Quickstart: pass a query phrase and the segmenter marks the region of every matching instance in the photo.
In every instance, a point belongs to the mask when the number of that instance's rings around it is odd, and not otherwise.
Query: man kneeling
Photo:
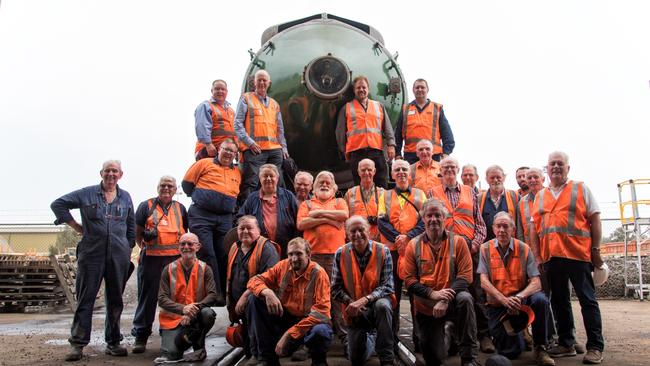
[[[155,359],[154,363],[161,363],[183,359],[183,352],[192,346],[195,352],[185,358],[186,361],[198,361],[206,358],[205,337],[214,324],[216,313],[209,307],[217,298],[213,274],[209,266],[195,257],[201,245],[198,238],[195,234],[188,233],[180,237],[179,242],[181,257],[175,261],[164,267],[161,278],[158,300],[160,308],[159,320],[160,324],[162,356]]]
[[[335,255],[334,265],[332,273],[332,294],[334,299],[343,304],[343,317],[348,329],[348,354],[353,365],[362,365],[375,349],[382,365],[392,365],[394,361],[392,321],[392,311],[397,301],[393,290],[392,261],[389,249],[382,244],[369,239],[370,233],[370,224],[361,216],[354,216],[346,221],[346,229],[347,235],[351,242],[338,249]],[[376,328],[376,333],[371,331]]]
[[[326,365],[326,354],[331,343],[332,331],[330,324],[330,284],[326,271],[310,259],[311,248],[308,241],[302,238],[293,238],[287,245],[288,258],[279,262],[265,273],[254,276],[248,281],[248,288],[255,296],[249,296],[246,313],[251,322],[252,337],[257,340],[259,365],[280,365],[278,358],[289,354],[303,344],[309,349],[312,359],[312,365]]]
[[[487,294],[488,302],[488,317],[489,329],[498,353],[512,359],[518,357],[524,349],[523,334],[509,335],[502,323],[501,319],[507,314],[514,315],[518,314],[523,304],[531,307],[535,315],[532,326],[536,360],[539,365],[555,365],[554,361],[547,352],[547,320],[550,315],[549,301],[541,290],[540,274],[537,268],[536,262],[528,245],[512,237],[515,226],[512,217],[506,212],[500,212],[495,215],[493,223],[493,228],[496,238],[484,243],[481,248],[480,261],[477,271],[481,277],[481,285]]]

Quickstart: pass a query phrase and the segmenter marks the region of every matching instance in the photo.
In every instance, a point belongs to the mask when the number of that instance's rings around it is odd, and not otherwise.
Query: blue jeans
[[[270,315],[264,299],[253,295],[249,296],[246,310],[248,319],[250,319],[250,325],[249,332],[257,341],[258,353],[258,361],[265,361],[271,364],[278,364],[278,357],[275,352],[276,345],[281,337],[287,329],[299,322],[302,318],[291,315],[285,309],[281,317]],[[288,342],[286,351],[290,353],[302,344],[306,345],[310,352],[311,356],[314,361],[325,361],[333,336],[332,327],[328,324],[318,324],[311,328],[302,339],[296,340],[292,339]]]
[[[595,289],[592,276],[592,264],[587,262],[554,257],[544,264],[548,277],[551,295],[551,304],[557,325],[558,340],[560,345],[567,347],[575,344],[574,328],[575,328],[570,298],[569,280],[571,282],[580,303],[587,340],[586,346],[588,350],[594,349],[602,352],[604,348],[604,341],[602,333],[602,321],[599,306],[595,294]]]
[[[382,298],[373,303],[365,312],[352,322],[352,325],[348,326],[348,341],[349,359],[353,365],[362,365],[370,356],[375,349],[381,362],[393,362],[394,358],[392,318],[393,317],[390,299]]]
[[[525,347],[523,335],[520,333],[515,336],[509,336],[499,320],[499,318],[508,310],[504,307],[487,306],[489,330],[498,353],[510,359],[516,358],[524,351]],[[548,319],[550,316],[550,307],[548,299],[543,292],[537,292],[525,300],[524,304],[531,307],[535,315],[535,319],[532,325],[533,333],[534,345],[547,345],[548,336]]]

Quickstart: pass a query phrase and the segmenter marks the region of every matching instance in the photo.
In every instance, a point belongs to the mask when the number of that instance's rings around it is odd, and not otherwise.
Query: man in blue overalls
[[[123,174],[120,161],[110,160],[104,163],[100,172],[102,180],[100,184],[76,190],[57,199],[50,206],[56,217],[55,224],[66,224],[83,236],[77,247],[77,273],[76,282],[77,306],[72,324],[70,342],[72,349],[66,356],[65,361],[77,361],[81,359],[83,347],[89,343],[91,332],[93,307],[103,278],[105,285],[106,316],[105,325],[106,354],[114,356],[127,356],[127,349],[119,344],[122,338],[119,327],[123,304],[122,296],[129,271],[131,250],[135,243],[135,224],[133,204],[129,193],[119,188],[117,183]],[[81,225],[76,221],[70,213],[71,209],[81,209]]]

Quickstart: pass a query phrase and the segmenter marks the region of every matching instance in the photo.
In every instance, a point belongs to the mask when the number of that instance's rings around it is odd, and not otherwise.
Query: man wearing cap
[[[532,214],[536,232],[532,235],[531,247],[537,258],[539,263],[544,263],[550,286],[552,307],[557,324],[558,346],[548,351],[554,357],[576,356],[573,313],[570,298],[571,294],[569,286],[569,280],[580,303],[587,339],[587,351],[582,362],[589,364],[600,364],[603,358],[604,341],[602,333],[602,320],[591,273],[593,268],[602,268],[604,263],[600,253],[600,245],[602,238],[602,229],[599,207],[592,193],[584,183],[568,179],[569,159],[567,154],[555,151],[549,155],[547,169],[550,180],[549,186],[538,192],[535,198]]]
[[[547,352],[547,320],[550,315],[549,301],[541,290],[540,275],[533,255],[528,245],[514,238],[513,234],[515,226],[512,217],[506,212],[500,212],[495,215],[492,228],[497,236],[481,246],[480,261],[477,271],[480,275],[481,285],[487,296],[488,305],[487,309],[489,329],[498,353],[512,359],[517,358],[523,351],[523,333],[513,334],[501,323],[504,316],[521,314],[524,306],[531,308],[534,314],[533,331],[533,339],[536,346],[535,355],[538,366],[551,366],[556,364]],[[524,323],[521,331],[528,324]]]

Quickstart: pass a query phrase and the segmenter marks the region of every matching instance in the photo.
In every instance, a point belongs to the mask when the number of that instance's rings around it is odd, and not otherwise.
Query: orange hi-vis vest
[[[505,190],[504,194],[506,201],[508,213],[510,214],[512,219],[517,223],[518,221],[518,201],[519,203],[518,193],[512,190]],[[483,214],[483,211],[487,196],[489,196],[489,190],[479,193],[479,212]]]
[[[173,200],[167,215],[164,215],[164,211],[158,203],[157,199],[153,198],[147,201],[149,215],[145,225],[145,229],[151,229],[156,228],[158,233],[157,237],[150,241],[146,242],[146,256],[173,256],[180,255],[178,244],[181,236],[186,233],[182,223],[180,204]]]
[[[384,192],[383,188],[375,186],[372,196],[368,202],[364,202],[360,186],[354,186],[348,190],[345,196],[345,199],[348,205],[349,213],[349,217],[357,215],[367,218],[370,216],[377,216],[378,212],[378,199]],[[379,239],[378,225],[371,225],[369,234],[371,239],[375,240]]]
[[[188,280],[190,281],[186,282],[180,258],[167,266],[167,271],[163,275],[169,276],[170,281],[171,300],[179,304],[186,305],[199,302],[207,295],[205,284],[205,275],[206,263],[200,260],[196,260]],[[182,315],[169,312],[161,308],[159,315],[160,328],[168,330],[176,328],[181,323]]]
[[[588,262],[591,262],[591,235],[584,195],[584,186],[582,182],[569,181],[556,200],[549,188],[545,188],[536,194],[533,216],[536,230],[540,238],[540,254],[543,262],[547,261],[552,257],[559,257]]]
[[[315,292],[317,275],[321,268],[316,262],[311,261],[306,270],[309,271],[309,279],[307,285],[298,297],[302,298],[302,304],[290,304],[290,297],[296,298],[296,296],[289,296],[292,289],[291,283],[293,271],[290,271],[289,259],[281,260],[277,265],[281,266],[283,275],[278,289],[276,295],[285,308],[294,316],[304,316],[302,317],[312,316],[324,323],[329,322],[330,318],[327,316],[311,309],[315,301]],[[297,312],[291,310],[297,308],[302,310]]]
[[[277,115],[280,111],[280,106],[274,99],[269,97],[269,106],[267,107],[260,101],[255,93],[251,92],[243,94],[247,104],[248,110],[245,118],[244,125],[247,133],[262,150],[269,150],[282,148],[278,134],[278,126]],[[248,149],[248,146],[243,149]]]
[[[260,262],[264,246],[267,241],[273,245],[279,256],[281,252],[280,246],[276,243],[262,236],[259,236],[254,247],[252,248],[253,252],[250,257],[248,263],[248,276],[250,278],[258,274],[258,263]],[[228,256],[227,274],[226,293],[230,296],[230,285],[232,277],[232,270],[235,260],[240,249],[237,243],[232,243]]]
[[[419,189],[425,192],[427,192],[435,186],[441,185],[442,183],[440,175],[440,164],[432,159],[430,167],[424,167],[419,161],[410,165],[410,185]]]
[[[456,247],[460,245],[466,245],[464,241],[461,237],[455,236],[453,232],[448,232],[446,243],[439,250],[439,260],[435,260],[431,248],[423,240],[424,233],[413,239],[414,245],[416,272],[415,276],[420,283],[436,291],[446,288],[450,288],[456,277],[456,270],[455,265],[456,261],[455,254]],[[412,296],[416,311],[429,316],[433,316],[433,309],[436,303],[434,300],[424,298],[417,296]]]
[[[237,143],[237,136],[234,130],[234,124],[235,112],[231,107],[225,108],[217,104],[210,101],[211,114],[213,123],[211,134],[211,139],[214,146],[218,148],[224,139],[229,138],[233,140]],[[195,153],[199,152],[205,145],[198,141],[195,148]]]
[[[357,300],[372,293],[378,287],[385,259],[384,256],[384,245],[371,240],[369,244],[371,247],[371,255],[363,272],[361,273],[352,244],[346,244],[342,249],[339,266],[341,273],[344,288],[353,301]],[[391,293],[390,300],[394,309],[397,305],[397,301],[395,295]],[[343,319],[348,323],[347,315],[345,311],[346,305],[342,304]]]
[[[420,140],[425,139],[431,141],[433,145],[433,154],[439,154],[443,153],[440,135],[439,121],[442,108],[442,104],[440,104],[430,101],[421,114],[418,110],[417,105],[413,104],[407,104],[403,106],[402,129],[402,136],[404,140],[404,152],[410,152],[415,153],[417,144]]]
[[[378,102],[368,99],[367,110],[364,109],[360,102],[355,99],[345,104],[347,121],[346,124],[346,155],[359,149],[370,148],[382,150],[383,146],[382,132],[384,120],[384,111],[382,105]]]
[[[406,234],[417,225],[419,218],[419,213],[423,204],[422,198],[425,194],[420,190],[411,186],[411,191],[407,199],[415,205],[415,208],[410,202],[404,202],[404,206],[400,207],[398,195],[394,189],[385,191],[384,195],[385,215],[396,230],[401,234]],[[400,249],[395,247],[395,244],[391,242],[382,235],[380,240],[388,247],[390,251],[394,251]],[[406,248],[402,248],[402,252]]]
[[[487,274],[493,286],[502,294],[507,297],[512,296],[525,288],[527,284],[527,262],[530,251],[528,245],[512,237],[511,242],[514,248],[509,256],[507,265],[505,265],[495,245],[496,241],[493,239],[485,243],[481,247],[482,253],[487,262]],[[496,306],[501,306],[497,299],[486,293],[488,304]]]
[[[524,242],[531,243],[530,234],[530,228],[533,208],[534,202],[534,194],[532,197],[530,194],[521,198],[519,204],[519,216],[521,224],[523,231],[523,236]]]
[[[460,196],[456,207],[453,208],[444,191],[444,187],[441,185],[433,188],[430,192],[429,197],[433,197],[444,203],[450,215],[445,221],[446,229],[465,237],[470,241],[474,239],[475,231],[475,222],[473,214],[474,203],[472,190],[470,187],[463,185],[459,185],[460,189]]]

